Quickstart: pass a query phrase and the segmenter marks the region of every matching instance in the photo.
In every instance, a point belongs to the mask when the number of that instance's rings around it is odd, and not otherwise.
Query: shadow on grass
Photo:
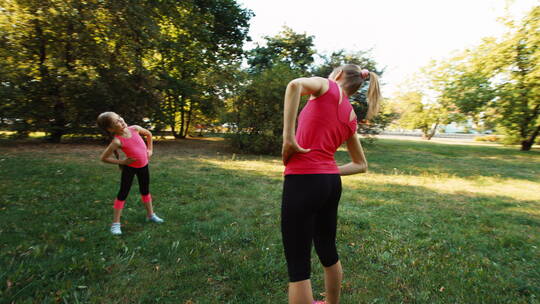
[[[412,142],[386,139],[377,141],[377,143],[366,147],[367,155],[370,165],[370,171],[383,174],[389,174],[395,170],[411,175],[417,175],[428,174],[454,176],[465,178],[480,176],[502,178],[524,179],[535,182],[540,180],[540,151],[534,151],[524,152],[502,147],[484,146],[470,146],[448,145],[433,143]],[[349,162],[349,158],[346,151],[339,150],[336,154],[337,163]]]

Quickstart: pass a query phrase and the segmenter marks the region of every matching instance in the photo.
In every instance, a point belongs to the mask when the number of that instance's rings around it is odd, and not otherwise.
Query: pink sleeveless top
[[[114,136],[119,139],[121,143],[121,150],[125,153],[127,157],[136,159],[137,160],[127,166],[137,168],[142,168],[148,164],[148,159],[147,148],[142,138],[134,127],[127,127],[131,134],[131,138],[126,138],[122,136]]]
[[[340,104],[340,91],[336,82],[329,80],[329,90],[317,98],[308,101],[298,117],[298,127],[296,133],[296,140],[301,147],[307,149],[312,149],[307,153],[295,153],[290,159],[286,166],[284,174],[339,174],[339,170],[334,158],[334,154],[341,144],[356,132],[357,124],[356,118],[349,122],[350,114],[353,109],[348,98],[345,94]]]

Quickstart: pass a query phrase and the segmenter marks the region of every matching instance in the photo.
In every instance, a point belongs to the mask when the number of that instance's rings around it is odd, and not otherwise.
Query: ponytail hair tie
[[[368,79],[369,73],[370,72],[366,69],[362,69],[360,73],[361,74],[361,78],[365,80],[367,77]]]

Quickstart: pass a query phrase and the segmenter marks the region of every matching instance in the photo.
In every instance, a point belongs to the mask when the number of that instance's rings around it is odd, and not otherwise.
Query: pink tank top
[[[334,154],[341,144],[356,132],[357,125],[356,118],[349,122],[350,114],[353,109],[347,96],[344,95],[340,104],[340,91],[336,82],[329,80],[329,90],[315,99],[309,100],[299,115],[298,120],[298,127],[296,133],[296,139],[298,143],[302,148],[311,149],[309,153],[295,153],[290,159],[286,166],[284,174],[339,174],[339,170],[334,158]]]
[[[127,166],[137,168],[142,168],[148,164],[148,159],[147,148],[142,138],[134,127],[127,127],[131,134],[131,138],[126,138],[122,136],[114,136],[119,139],[121,143],[121,150],[125,153],[127,157],[136,159],[137,160]]]

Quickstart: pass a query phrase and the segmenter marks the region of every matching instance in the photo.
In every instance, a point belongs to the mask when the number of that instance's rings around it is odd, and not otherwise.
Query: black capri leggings
[[[283,190],[281,216],[281,229],[290,282],[302,281],[310,278],[311,266],[311,250],[313,241],[320,262],[326,267],[334,265],[339,259],[336,247],[337,211],[341,193],[341,179],[339,174],[306,174],[302,175],[286,175]]]
[[[148,165],[141,168],[136,168],[128,166],[122,166],[121,180],[121,184],[120,189],[116,198],[121,201],[125,201],[129,193],[133,181],[134,175],[137,175],[139,186],[140,194],[145,195],[149,194],[149,185],[150,179]]]

